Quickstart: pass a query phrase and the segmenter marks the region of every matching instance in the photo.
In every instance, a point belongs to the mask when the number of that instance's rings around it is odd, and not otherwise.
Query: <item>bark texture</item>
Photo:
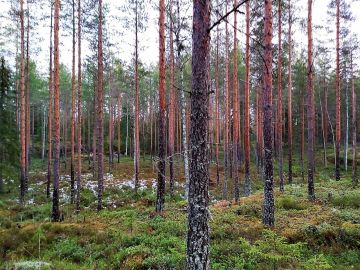
[[[159,0],[160,13],[159,16],[159,28],[160,26],[159,35],[159,136],[158,134],[159,142],[159,149],[158,174],[157,193],[156,208],[156,212],[161,212],[164,210],[165,194],[165,147],[166,143],[165,120],[165,4],[164,0]]]
[[[56,222],[60,220],[59,199],[59,187],[60,165],[60,101],[60,80],[59,73],[60,69],[59,62],[59,18],[60,2],[59,0],[55,0],[54,11],[54,140],[54,169],[53,192],[52,217],[52,221]]]
[[[104,150],[103,139],[103,55],[102,32],[102,19],[103,21],[102,12],[102,0],[99,0],[98,5],[98,12],[99,16],[98,27],[98,77],[97,100],[97,156],[98,170],[97,174],[98,178],[98,202],[97,209],[99,212],[102,208],[102,202],[103,188],[104,190],[103,183],[103,154]]]
[[[193,24],[192,47],[192,79],[191,102],[191,116],[190,139],[191,150],[190,155],[190,179],[189,194],[188,217],[187,252],[187,269],[209,269],[209,227],[208,223],[209,215],[208,207],[209,199],[208,191],[209,181],[209,162],[207,138],[208,138],[208,122],[209,118],[207,104],[208,104],[210,83],[208,70],[210,57],[210,34],[209,30],[210,24],[210,0],[195,0],[193,7]]]
[[[307,78],[307,87],[308,91],[307,107],[308,137],[308,183],[308,196],[309,200],[315,200],[314,185],[314,120],[315,116],[314,105],[313,67],[313,46],[312,41],[313,43],[312,32],[312,0],[308,0],[308,55]]]
[[[274,215],[275,205],[274,207],[273,174],[273,167],[272,158],[273,154],[272,131],[272,63],[272,1],[268,0],[265,0],[264,11],[265,14],[264,19],[264,74],[263,97],[263,109],[264,119],[263,124],[264,146],[264,154],[265,152],[264,161],[264,193],[263,224],[269,226],[274,226],[275,220]]]

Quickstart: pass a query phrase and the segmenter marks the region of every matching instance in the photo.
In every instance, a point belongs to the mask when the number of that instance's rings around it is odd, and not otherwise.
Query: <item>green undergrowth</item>
[[[182,190],[177,189],[174,197],[166,196],[166,210],[159,216],[153,211],[157,193],[151,188],[139,191],[137,195],[129,188],[107,188],[104,193],[104,210],[96,213],[96,197],[92,190],[83,189],[81,196],[82,207],[80,215],[76,215],[73,206],[68,203],[60,204],[65,221],[58,223],[50,223],[51,201],[47,199],[42,186],[35,186],[28,196],[27,201],[32,200],[24,206],[19,206],[16,199],[16,183],[7,186],[12,192],[0,195],[0,269],[167,269],[186,269],[186,263],[187,203],[182,196]],[[269,269],[360,269],[360,190],[352,188],[350,177],[345,176],[340,182],[333,181],[325,169],[317,169],[315,187],[317,200],[310,203],[307,198],[307,185],[302,182],[300,170],[296,167],[297,173],[291,185],[286,184],[284,193],[275,192],[275,227],[271,229],[262,226],[262,201],[261,180],[253,178],[254,184],[254,194],[246,198],[242,197],[239,204],[218,201],[221,197],[221,188],[212,187],[211,192],[210,221],[210,248],[211,270]]]

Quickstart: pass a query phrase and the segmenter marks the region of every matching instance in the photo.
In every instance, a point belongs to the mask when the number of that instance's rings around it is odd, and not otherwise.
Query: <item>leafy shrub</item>
[[[325,270],[333,268],[331,266],[323,254],[319,254],[321,255],[316,255],[310,258],[309,260],[302,264],[301,269],[306,270],[314,270],[312,269],[321,270]]]
[[[282,197],[277,200],[277,206],[286,210],[302,210],[305,208],[302,204],[301,206],[301,202],[290,196],[284,196],[286,197]]]
[[[332,202],[335,206],[346,207],[360,208],[360,191],[359,189],[357,190],[353,190],[345,192],[347,193],[337,195],[333,197]]]
[[[60,258],[61,259],[72,261],[78,263],[79,263],[84,260],[85,257],[86,259],[86,251],[83,247],[79,246],[75,240],[73,239],[65,239],[65,240],[58,242],[54,248],[53,253],[55,256]]]

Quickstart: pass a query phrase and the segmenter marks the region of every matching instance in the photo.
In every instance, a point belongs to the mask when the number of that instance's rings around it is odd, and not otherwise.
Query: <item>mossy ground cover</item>
[[[69,180],[65,175],[61,181],[61,191],[66,194],[61,195],[61,208],[65,221],[58,223],[50,223],[51,200],[46,198],[44,164],[36,160],[30,176],[30,186],[25,206],[18,206],[18,196],[17,181],[6,180],[6,193],[0,195],[0,268],[7,269],[14,267],[18,269],[185,269],[186,245],[186,201],[183,197],[183,178],[181,162],[177,162],[176,176],[177,192],[174,198],[166,197],[166,211],[161,215],[155,215],[154,208],[156,196],[154,187],[157,171],[151,159],[147,157],[141,163],[140,178],[144,186],[136,195],[128,182],[132,177],[132,160],[123,158],[120,164],[115,163],[109,170],[104,197],[105,210],[96,213],[96,194],[92,186],[84,184],[92,182],[90,166],[85,166],[82,195],[82,207],[80,215],[76,215],[73,207],[69,202]],[[314,203],[307,200],[306,185],[302,180],[300,167],[294,167],[295,177],[292,185],[285,185],[285,192],[281,195],[276,185],[276,226],[271,230],[262,226],[262,181],[256,177],[256,168],[252,168],[253,195],[241,199],[239,205],[221,199],[221,188],[214,185],[216,173],[215,165],[211,165],[211,174],[212,179],[210,211],[211,243],[211,270],[251,269],[360,269],[360,189],[352,187],[350,175],[343,173],[343,179],[339,182],[333,181],[333,170],[320,167],[316,169],[316,191],[317,199]],[[66,170],[63,162],[62,167],[64,176]]]

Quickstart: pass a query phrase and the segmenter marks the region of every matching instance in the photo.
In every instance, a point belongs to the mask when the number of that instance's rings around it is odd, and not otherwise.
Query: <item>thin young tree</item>
[[[77,108],[78,118],[77,122],[78,126],[77,139],[77,178],[76,183],[77,181],[76,190],[76,210],[78,214],[80,210],[80,202],[81,180],[81,155],[82,141],[81,122],[82,110],[81,106],[82,100],[82,87],[81,58],[81,0],[78,0],[78,56],[78,80],[77,87],[78,95]]]
[[[75,193],[75,171],[74,167],[75,157],[75,75],[75,42],[76,44],[75,35],[75,0],[72,0],[72,63],[71,86],[71,139],[70,137],[71,145],[71,158],[70,162],[71,190],[71,195],[70,197],[71,203],[74,203]]]
[[[229,171],[228,167],[229,155],[229,127],[230,121],[229,116],[230,116],[229,87],[229,62],[228,47],[229,45],[228,22],[226,19],[225,26],[225,98],[225,118],[224,151],[224,171],[223,194],[223,199],[226,199],[228,195],[227,195]],[[228,0],[226,0],[225,3],[225,12],[228,13],[227,4],[228,6]]]
[[[170,38],[170,84],[169,89],[170,87],[169,100],[169,115],[168,138],[168,143],[169,169],[170,177],[169,181],[170,185],[170,193],[172,197],[174,194],[174,165],[173,161],[174,151],[174,142],[175,144],[174,135],[175,111],[175,106],[174,75],[174,62],[173,31],[173,27],[172,4],[172,0],[170,0],[169,2],[170,26],[170,30],[169,32]]]
[[[292,152],[293,144],[292,139],[293,141],[293,136],[292,111],[292,19],[291,0],[289,0],[288,3],[288,17],[289,15],[288,22],[289,27],[288,38],[288,97],[287,101],[288,109],[288,181],[291,185],[292,181]]]
[[[341,127],[340,123],[341,119],[341,111],[340,78],[340,0],[336,0],[336,129],[335,127],[336,133],[336,139],[335,168],[335,177],[337,181],[340,180],[340,149],[341,131]]]
[[[279,188],[282,193],[284,191],[283,170],[283,129],[282,131],[283,125],[283,121],[282,117],[283,113],[282,97],[283,99],[282,88],[282,1],[278,0],[278,58],[277,69],[278,67],[277,76],[277,91],[278,89],[277,98],[277,137],[276,135],[277,140],[278,152],[279,174]]]
[[[210,0],[195,0],[193,8],[192,60],[191,120],[190,135],[190,142],[191,148],[190,157],[190,179],[189,194],[188,217],[187,252],[187,270],[204,269],[209,269],[209,213],[208,209],[209,197],[209,161],[207,140],[208,136],[208,103],[210,87],[209,70],[208,72],[210,57]]]
[[[263,113],[264,117],[263,124],[264,152],[265,153],[264,160],[264,197],[263,220],[263,224],[269,226],[274,226],[275,221],[274,214],[275,206],[274,206],[273,173],[273,167],[272,158],[273,154],[272,131],[272,20],[272,1],[268,0],[265,0],[264,11],[264,69],[263,102]]]
[[[20,58],[21,72],[21,104],[20,108],[21,112],[20,121],[20,140],[21,148],[20,171],[20,203],[24,204],[24,198],[26,190],[25,176],[26,174],[26,140],[25,135],[26,137],[25,130],[26,126],[25,125],[25,66],[24,59],[25,55],[24,42],[24,9],[23,4],[24,6],[23,0],[20,0],[20,40],[21,54]]]
[[[244,107],[245,113],[244,118],[245,116],[244,133],[244,139],[245,161],[245,196],[249,196],[251,193],[251,189],[250,166],[250,69],[251,71],[250,62],[250,12],[251,14],[250,7],[250,1],[246,1],[246,40],[245,63],[245,102]]]
[[[351,73],[351,77],[352,97],[352,179],[353,185],[355,188],[358,184],[357,171],[357,152],[356,147],[357,143],[356,128],[357,125],[356,112],[357,107],[356,100],[355,81],[353,67],[353,49],[350,54]]]
[[[97,156],[98,170],[97,174],[98,178],[98,199],[97,210],[99,211],[103,208],[102,204],[103,186],[103,154],[104,150],[103,135],[103,55],[102,32],[102,25],[103,21],[102,8],[102,0],[99,0],[98,5],[98,65],[97,102]]]
[[[312,30],[312,0],[308,0],[308,23],[307,27],[308,35],[308,52],[307,75],[307,112],[308,134],[307,138],[308,142],[308,153],[307,151],[308,159],[308,196],[309,200],[315,200],[314,185],[314,139],[314,123],[315,113],[314,102],[313,69],[313,46],[312,41],[313,43]]]
[[[135,184],[135,189],[136,193],[139,185],[139,178],[138,180],[139,172],[139,167],[140,151],[139,128],[139,85],[138,62],[138,9],[138,0],[135,0],[135,22],[135,76],[135,100],[134,131],[134,164]]]
[[[219,26],[218,24],[216,31],[216,53],[215,74],[215,120],[214,124],[215,126],[215,150],[216,170],[216,181],[218,187],[220,185],[219,166],[219,145],[220,141],[219,136],[220,129],[219,128],[219,46],[220,48],[219,41]],[[217,0],[217,6],[219,1]]]
[[[59,187],[60,165],[60,78],[59,73],[60,69],[59,62],[59,18],[60,2],[59,0],[55,0],[54,5],[54,136],[53,140],[54,144],[54,173],[53,188],[52,211],[52,221],[57,222],[60,220],[59,197]]]
[[[50,36],[49,57],[49,88],[48,109],[48,150],[47,171],[47,186],[46,190],[47,198],[51,197],[50,196],[51,171],[52,151],[52,128],[53,106],[53,66],[52,62],[53,58],[53,45],[52,41],[53,25],[53,1],[51,0],[50,3],[51,14],[50,27]]]
[[[156,212],[161,212],[164,210],[165,194],[165,147],[166,143],[165,122],[165,4],[164,0],[159,0],[159,64],[159,137],[158,135],[159,143],[159,151],[158,172],[157,193],[156,208]]]
[[[238,162],[239,140],[239,103],[238,105],[239,97],[238,89],[237,68],[237,12],[234,12],[234,32],[233,65],[233,146],[232,150],[233,156],[232,154],[233,160],[233,171],[234,193],[235,203],[239,202],[240,190],[239,186],[238,167]],[[237,4],[237,0],[234,0],[234,8]]]

